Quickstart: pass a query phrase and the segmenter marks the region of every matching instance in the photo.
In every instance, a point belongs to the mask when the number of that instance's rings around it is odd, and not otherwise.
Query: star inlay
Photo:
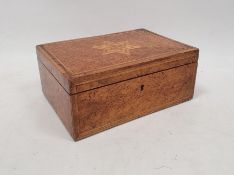
[[[115,53],[125,54],[130,55],[130,50],[140,48],[140,46],[131,44],[127,41],[116,42],[104,41],[102,45],[99,45],[93,46],[93,48],[102,50],[103,55]]]

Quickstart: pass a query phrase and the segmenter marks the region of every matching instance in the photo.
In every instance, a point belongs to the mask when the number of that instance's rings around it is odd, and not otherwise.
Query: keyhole
[[[144,89],[144,85],[141,85],[140,90],[143,91]]]

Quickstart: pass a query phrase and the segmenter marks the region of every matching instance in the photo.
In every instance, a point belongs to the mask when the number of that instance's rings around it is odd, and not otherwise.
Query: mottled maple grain
[[[38,58],[48,69],[69,94],[73,94],[90,89],[99,87],[120,81],[150,73],[180,65],[187,64],[187,63],[196,62],[198,54],[198,49],[181,43],[164,37],[146,30],[144,28],[130,31],[85,38],[57,42],[39,45],[37,47]],[[135,49],[129,49],[127,53],[128,54],[120,52],[118,48],[116,49],[116,53],[108,54],[104,54],[102,50],[95,48],[107,42],[112,44],[128,41],[128,45],[139,47]]]
[[[50,43],[37,46],[37,53],[43,92],[46,97],[75,141],[142,116],[191,99],[193,95],[195,82],[198,56],[198,49],[164,37],[153,33],[144,29],[139,29],[131,31],[86,38]]]
[[[131,120],[137,118],[146,114],[154,112],[169,106],[174,105],[192,98],[195,77],[195,73],[197,65],[196,63],[186,65],[140,77],[92,90],[76,94],[76,100],[78,112],[77,116],[79,120],[79,130],[78,139],[103,130]]]
[[[51,105],[54,109],[69,132],[74,138],[73,133],[74,132],[73,125],[73,115],[72,102],[71,97],[58,82],[40,61],[38,61],[40,75],[42,88],[43,93],[48,100]]]

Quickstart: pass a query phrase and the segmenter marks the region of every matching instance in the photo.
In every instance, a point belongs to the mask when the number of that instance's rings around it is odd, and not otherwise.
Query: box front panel
[[[83,138],[101,131],[142,116],[159,110],[182,102],[191,99],[193,95],[196,73],[197,63],[193,63],[182,66],[151,74],[110,85],[91,90],[77,94],[76,93],[75,101],[78,114],[76,116],[78,130],[77,131],[78,139]]]

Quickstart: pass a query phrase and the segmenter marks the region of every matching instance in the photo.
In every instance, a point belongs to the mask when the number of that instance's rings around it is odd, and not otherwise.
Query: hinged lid
[[[187,64],[197,62],[198,54],[198,49],[161,36],[144,29],[138,29],[130,31],[78,39],[44,44],[37,46],[37,51],[38,59],[53,75],[69,94],[74,94],[80,92],[133,78]]]

